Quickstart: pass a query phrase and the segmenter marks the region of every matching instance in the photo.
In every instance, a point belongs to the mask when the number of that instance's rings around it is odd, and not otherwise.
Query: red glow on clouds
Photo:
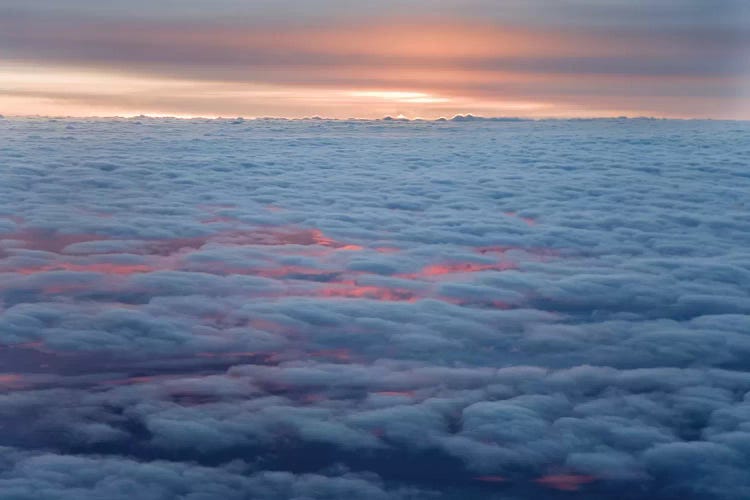
[[[198,207],[200,209],[213,214],[220,210],[227,209],[233,209],[237,206],[233,204],[199,204]]]
[[[347,363],[352,361],[352,357],[351,353],[348,349],[342,348],[337,349],[333,349],[314,351],[308,354],[313,357],[320,358]]]
[[[507,310],[512,308],[512,305],[507,302],[502,301],[498,300],[494,300],[489,302],[489,305],[494,308],[499,309]]]
[[[533,226],[537,224],[536,220],[532,218],[528,217],[519,216],[516,212],[511,211],[509,212],[505,212],[505,215],[510,217],[514,217],[520,220],[530,226]]]
[[[385,435],[385,430],[382,428],[377,427],[379,428],[373,428],[370,432],[372,435],[378,438],[383,438]]]
[[[105,219],[109,219],[113,217],[113,214],[108,212],[104,212],[80,208],[76,211],[84,215]]]
[[[105,240],[109,239],[108,237],[91,234],[67,234],[49,230],[30,229],[17,232],[0,235],[0,239],[17,240],[21,242],[21,248],[32,250],[60,253],[66,247],[73,244]]]
[[[282,246],[324,247],[318,250],[311,248],[306,251],[290,249],[292,253],[298,253],[310,257],[321,257],[332,251],[359,251],[365,249],[359,245],[338,242],[317,229],[283,227],[265,227],[248,230],[224,231],[205,236],[144,240],[139,248],[109,252],[96,252],[100,255],[111,253],[132,253],[141,255],[182,258],[188,252],[198,250],[208,244],[228,246]],[[122,276],[164,270],[179,269],[179,262],[175,260],[154,260],[147,264],[123,264],[111,262],[81,263],[80,252],[77,260],[60,262],[7,270],[22,275],[29,275],[53,271],[90,272]],[[117,241],[107,236],[83,234],[64,234],[53,231],[26,230],[0,236],[7,240],[16,241],[19,248],[59,253],[72,244],[106,240]],[[226,269],[223,264],[207,266],[202,272],[221,274],[248,274],[276,278],[294,274],[315,276],[332,272],[309,267],[293,266],[274,266],[258,269]]]
[[[401,275],[402,278],[417,279],[427,279],[451,274],[464,273],[472,273],[486,271],[502,271],[518,268],[517,264],[510,262],[487,263],[465,262],[450,262],[448,263],[434,264],[426,266],[423,269],[416,273]]]
[[[577,491],[584,485],[596,481],[595,477],[587,475],[565,474],[558,474],[544,476],[535,480],[537,484],[562,491]]]
[[[315,229],[310,232],[311,237],[316,244],[323,246],[335,246],[337,243],[332,239],[324,235],[322,231]]]
[[[309,393],[305,394],[299,398],[299,401],[305,404],[314,404],[328,399],[327,397],[321,394],[315,393]]]
[[[22,375],[16,374],[0,374],[0,390],[4,389],[8,390],[25,388],[28,386],[27,382]]]
[[[509,252],[514,251],[534,257],[538,259],[546,259],[546,258],[559,256],[559,252],[554,249],[548,248],[525,248],[510,246],[490,246],[486,247],[480,247],[475,250],[481,255],[494,254],[499,254],[503,256]]]
[[[480,247],[475,250],[482,255],[495,253],[500,254],[504,254],[512,250],[518,249],[516,247],[508,246],[491,246],[487,247]]]
[[[279,246],[288,245],[311,246],[315,245],[325,247],[339,249],[352,246],[337,241],[326,235],[319,229],[307,229],[292,227],[279,226],[277,227],[264,227],[252,229],[220,232],[213,235],[195,239],[200,247],[208,243],[241,246]]]
[[[157,269],[147,265],[130,265],[107,263],[77,264],[68,262],[59,263],[42,266],[17,269],[13,272],[24,275],[29,275],[47,272],[58,271],[85,272],[89,272],[113,275],[128,275],[153,272]]]
[[[350,244],[342,247],[338,248],[338,250],[347,251],[360,251],[364,250],[364,247],[357,245]]]
[[[378,253],[389,254],[397,253],[401,251],[401,249],[400,248],[390,247],[376,247],[375,249]]]
[[[443,296],[434,298],[452,304],[462,306],[472,305],[477,306],[482,306],[497,309],[505,310],[512,309],[513,305],[507,302],[499,300],[468,299],[455,297],[448,297]]]
[[[76,292],[87,290],[89,288],[87,285],[79,284],[70,284],[66,285],[50,285],[42,287],[40,290],[41,293],[49,295],[57,295]]]
[[[225,216],[218,214],[221,210],[237,208],[233,205],[229,204],[202,204],[197,207],[213,216],[199,221],[204,224],[225,223],[231,224],[242,223],[237,219],[230,216]]]
[[[256,352],[248,351],[246,352],[203,352],[195,354],[197,357],[214,359],[219,358],[232,358],[253,357],[257,357],[260,355]]]
[[[171,255],[184,249],[198,249],[209,243],[246,246],[272,246],[293,245],[310,246],[314,245],[336,249],[350,250],[363,250],[362,246],[338,242],[318,229],[307,229],[290,226],[280,226],[224,231],[203,236],[144,240],[142,250],[134,252],[141,254]],[[21,248],[56,253],[60,253],[69,245],[107,240],[116,241],[117,239],[110,236],[91,234],[68,234],[50,230],[28,229],[11,233],[0,234],[0,239],[18,241]],[[235,221],[232,217],[217,215],[203,221],[204,223]]]
[[[223,275],[247,275],[281,279],[291,277],[299,279],[307,277],[311,278],[333,274],[334,271],[309,267],[293,265],[274,265],[270,262],[269,267],[227,268],[220,263],[211,263],[213,264],[200,266],[196,270],[212,274]]]
[[[398,253],[400,249],[386,246],[366,248],[361,245],[337,240],[317,228],[302,228],[290,225],[238,228],[239,221],[220,213],[224,209],[235,208],[229,205],[210,205],[199,207],[213,216],[204,222],[237,222],[233,228],[198,236],[140,240],[122,240],[122,250],[118,249],[118,240],[109,236],[85,234],[66,234],[44,230],[27,230],[6,234],[6,257],[21,248],[60,253],[71,244],[107,240],[107,246],[93,251],[93,256],[81,250],[73,255],[58,255],[56,260],[20,267],[15,263],[29,259],[22,254],[6,260],[0,257],[8,272],[26,276],[61,271],[101,274],[95,282],[81,282],[80,276],[62,283],[57,277],[54,283],[40,284],[33,280],[27,284],[47,294],[63,294],[90,289],[112,290],[116,286],[131,290],[130,276],[161,271],[199,272],[224,276],[238,275],[262,277],[279,281],[282,286],[253,291],[250,295],[254,298],[279,299],[289,297],[305,297],[376,300],[390,302],[412,302],[429,298],[461,306],[474,306],[508,309],[514,305],[488,296],[481,298],[444,296],[436,292],[434,281],[466,280],[473,273],[519,269],[517,259],[542,259],[556,254],[551,249],[526,249],[510,246],[492,246],[469,249],[485,258],[427,263],[416,271],[397,274],[392,277],[419,282],[417,288],[363,283],[359,280],[370,272],[345,270],[349,253],[369,250],[384,254]],[[199,253],[206,245],[219,250],[234,247],[259,247],[252,259],[226,260]],[[139,255],[137,263],[121,262],[126,254]]]
[[[378,391],[374,393],[380,396],[397,397],[407,397],[412,398],[416,394],[412,391]]]
[[[28,342],[20,344],[17,344],[13,347],[25,349],[39,350],[41,351],[44,347],[44,343],[40,341],[36,341],[38,342]]]
[[[285,333],[290,331],[290,326],[286,325],[270,320],[262,318],[251,318],[247,324],[251,327],[260,330],[268,332],[281,333]]]
[[[475,480],[488,483],[503,483],[508,481],[508,479],[502,476],[494,475],[486,475],[484,476],[479,476],[474,478],[474,481]]]
[[[0,219],[4,219],[9,220],[17,225],[22,225],[25,221],[23,217],[15,215],[0,215]]]
[[[137,376],[102,381],[100,384],[105,385],[113,385],[117,386],[124,385],[135,385],[156,383],[156,382],[172,380],[183,378],[192,378],[196,376],[195,374],[191,374],[177,374],[159,375]]]
[[[359,285],[355,280],[349,280],[328,284],[320,290],[315,293],[317,296],[328,297],[351,298],[359,298],[398,302],[413,302],[418,299],[413,292],[402,289],[368,285]]]
[[[107,383],[114,385],[127,385],[144,384],[151,383],[157,380],[157,378],[153,376],[140,376],[136,377],[132,377],[128,378],[109,381]]]
[[[233,217],[216,215],[206,219],[201,220],[201,223],[206,224],[226,223],[227,224],[232,223],[236,223],[239,221]]]

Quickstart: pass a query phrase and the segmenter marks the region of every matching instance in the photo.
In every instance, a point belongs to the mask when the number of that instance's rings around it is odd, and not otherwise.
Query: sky
[[[0,113],[8,115],[128,116],[141,115],[199,116],[375,118],[397,116],[432,118],[468,113],[486,116],[559,117],[634,116],[750,119],[750,7],[745,0],[558,0],[422,0],[369,2],[336,0],[291,1],[181,0],[102,2],[95,0],[3,0],[0,4]]]

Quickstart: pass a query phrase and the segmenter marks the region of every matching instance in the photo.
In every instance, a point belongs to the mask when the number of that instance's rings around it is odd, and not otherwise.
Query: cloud
[[[376,477],[349,473],[332,476],[310,474],[298,475],[277,471],[248,472],[249,467],[242,463],[235,463],[220,469],[160,461],[148,463],[102,457],[94,458],[67,455],[26,453],[6,448],[5,454],[17,460],[15,466],[0,475],[4,495],[20,499],[63,499],[67,498],[90,499],[106,498],[119,499],[130,498],[135,491],[144,498],[157,500],[183,498],[188,499],[233,498],[240,499],[249,496],[264,498],[336,498],[354,497],[366,499],[409,498],[415,495],[431,496],[429,492],[419,492],[407,489],[386,489]]]
[[[0,72],[6,82],[0,103],[14,114],[135,115],[140,113],[200,116],[317,116],[374,118],[401,115],[433,118],[467,113],[500,116],[593,116],[748,117],[741,98],[749,76],[744,57],[748,50],[747,9],[743,2],[729,0],[709,5],[702,1],[645,3],[564,1],[552,7],[540,2],[443,2],[440,7],[421,1],[373,7],[353,6],[346,2],[318,0],[307,6],[223,1],[208,12],[197,2],[98,7],[86,1],[58,5],[5,2],[0,11],[0,43],[5,47]]]
[[[0,185],[0,420],[0,489],[18,498],[158,498],[536,498],[553,494],[600,498],[628,491],[635,498],[742,498],[749,487],[745,472],[750,462],[750,377],[747,372],[749,225],[743,203],[749,180],[742,170],[744,122],[644,120],[490,121],[175,120],[142,118],[126,120],[7,119],[0,122],[7,162]]]

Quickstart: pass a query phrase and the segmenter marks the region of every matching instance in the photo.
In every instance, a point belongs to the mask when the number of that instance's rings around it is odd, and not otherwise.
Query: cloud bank
[[[750,436],[750,248],[745,140],[750,128],[741,122],[631,120],[402,122],[398,121],[140,120],[0,119],[4,168],[0,189],[0,492],[11,499],[70,499],[353,498],[549,498],[737,499],[749,496]]]

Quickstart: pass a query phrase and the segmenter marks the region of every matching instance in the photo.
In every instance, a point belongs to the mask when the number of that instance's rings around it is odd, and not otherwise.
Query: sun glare
[[[355,91],[349,92],[349,95],[356,98],[371,98],[387,101],[403,103],[419,104],[442,103],[451,102],[447,97],[441,97],[422,92],[394,91],[388,91],[368,90],[366,91]]]

